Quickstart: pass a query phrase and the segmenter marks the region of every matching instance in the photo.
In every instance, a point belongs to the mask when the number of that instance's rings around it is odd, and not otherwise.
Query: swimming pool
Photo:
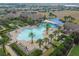
[[[20,40],[27,40],[25,41],[31,40],[31,36],[30,38],[29,35],[32,31],[34,35],[33,39],[35,40],[42,39],[43,39],[45,35],[44,35],[46,28],[45,26],[47,25],[45,23],[41,23],[39,26],[35,27],[23,28],[21,32],[17,35],[17,39]],[[52,27],[50,28],[58,28],[58,26],[54,24],[48,24]],[[55,20],[55,19],[54,18],[54,20]]]

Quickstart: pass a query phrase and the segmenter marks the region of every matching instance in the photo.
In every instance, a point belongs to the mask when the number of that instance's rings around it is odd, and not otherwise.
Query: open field
[[[53,12],[57,17],[61,19],[65,16],[69,16],[69,15],[75,18],[76,20],[73,22],[79,24],[79,11],[70,11],[66,10],[64,11],[57,11]]]
[[[79,56],[79,45],[75,45],[77,46],[73,47],[69,55],[72,56]]]
[[[63,18],[65,16],[71,15],[73,17],[77,19],[79,19],[79,11],[71,11],[65,10],[67,11],[58,11],[52,12],[56,15],[57,15],[58,18]]]
[[[58,18],[63,19],[65,19],[62,17],[67,16],[71,16],[75,18],[75,21],[72,22],[79,24],[79,11],[75,11],[65,10],[63,11],[55,11],[51,13],[55,14]],[[48,16],[50,14],[47,12],[43,14],[47,15],[45,16]]]

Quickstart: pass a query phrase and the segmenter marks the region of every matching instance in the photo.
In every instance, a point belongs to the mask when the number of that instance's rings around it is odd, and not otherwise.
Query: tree
[[[64,16],[64,22],[67,22],[68,18],[68,16]]]
[[[49,36],[51,40],[52,43],[53,34],[49,34]]]
[[[68,18],[69,20],[67,21],[72,22],[74,19],[75,21],[75,18],[69,15]]]
[[[66,36],[63,44],[66,49],[68,50],[73,46],[72,43],[72,38],[70,36]]]
[[[53,32],[55,37],[56,37],[57,34],[58,36],[58,30],[57,30]]]
[[[30,16],[27,20],[27,23],[32,26],[33,25],[35,24],[34,21]]]
[[[6,36],[2,34],[2,35],[0,39],[0,44],[1,44],[3,49],[4,55],[8,55],[6,50],[5,46],[9,40],[10,39]]]
[[[38,44],[39,42],[39,48],[41,48],[41,46],[43,43],[42,39],[38,39],[37,42]]]
[[[44,48],[47,50],[48,48],[45,44]]]
[[[52,13],[49,13],[49,16],[52,16]]]
[[[64,16],[64,17],[65,20],[63,21],[68,22],[73,22],[71,21],[75,20],[75,18],[69,15],[70,16]]]
[[[46,34],[48,34],[48,31],[50,27],[50,26],[47,22],[46,27]]]
[[[71,35],[74,40],[75,45],[76,44],[79,44],[79,33],[77,32],[73,32]]]
[[[65,55],[67,50],[64,46],[65,45],[61,44],[58,49],[60,49],[63,53],[63,55]]]
[[[45,21],[47,19],[46,15],[44,15],[43,18]]]
[[[31,37],[32,42],[30,43],[33,43],[33,39],[35,35],[33,34],[35,33],[31,32],[29,33],[29,37]]]
[[[49,17],[50,16],[54,18],[58,17],[54,14],[53,13],[49,13]]]
[[[44,42],[47,43],[49,43],[49,39],[46,37],[45,39],[44,37]]]

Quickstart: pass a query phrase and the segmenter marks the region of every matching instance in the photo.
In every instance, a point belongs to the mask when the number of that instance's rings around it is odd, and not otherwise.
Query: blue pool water
[[[29,33],[33,32],[34,34],[34,40],[41,39],[45,38],[44,37],[44,33],[46,29],[45,26],[46,24],[45,23],[41,23],[39,26],[31,28],[26,28],[22,29],[22,32],[17,35],[17,39],[20,40],[31,40],[31,37],[29,37]],[[52,27],[50,28],[57,28],[58,26],[54,24],[48,24]],[[55,19],[54,18],[54,20],[55,20]],[[53,21],[53,20],[52,19],[52,21]],[[58,21],[58,20],[57,19],[57,21]]]

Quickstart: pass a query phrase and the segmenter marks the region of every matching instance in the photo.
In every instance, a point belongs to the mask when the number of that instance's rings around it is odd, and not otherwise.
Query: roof
[[[79,31],[79,24],[77,24],[66,22],[64,25],[65,29],[71,29],[73,31]]]

